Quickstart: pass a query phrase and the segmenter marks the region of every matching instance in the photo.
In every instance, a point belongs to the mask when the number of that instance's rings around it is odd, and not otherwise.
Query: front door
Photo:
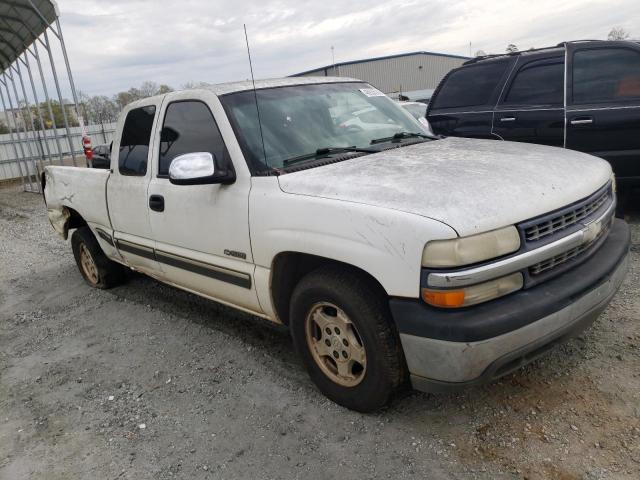
[[[156,243],[156,256],[166,280],[183,288],[256,312],[260,311],[253,281],[254,268],[249,237],[249,217],[248,205],[250,186],[249,172],[241,157],[233,163],[221,131],[235,142],[231,129],[220,103],[213,93],[199,93],[186,91],[171,94],[166,98],[161,111],[162,130],[154,145],[154,172],[149,188],[148,196],[163,200],[163,210],[150,210],[150,224]],[[229,185],[175,185],[169,182],[168,173],[172,160],[182,154],[207,151],[212,154],[217,168],[235,168],[237,181]],[[241,155],[236,143],[234,151]]]
[[[149,217],[149,208],[147,191],[152,169],[149,160],[151,153],[150,147],[155,129],[155,124],[160,105],[158,100],[148,100],[143,105],[130,108],[121,118],[117,130],[122,132],[120,138],[116,137],[113,143],[112,156],[116,157],[112,163],[113,170],[107,184],[107,198],[112,229],[109,233],[115,240],[115,245],[127,264],[136,269],[153,276],[158,276],[159,269],[153,253],[154,242]]]
[[[501,96],[500,101],[494,113],[493,126],[493,133],[505,140],[541,144],[562,147],[564,143],[564,56],[554,57],[532,60],[518,66],[515,75],[511,76]]]
[[[572,57],[572,67],[569,73],[568,82],[570,86],[567,111],[567,147],[601,157],[609,161],[618,179],[622,181],[640,178],[640,49],[626,45],[616,46],[606,43],[605,47],[570,45],[568,54]]]

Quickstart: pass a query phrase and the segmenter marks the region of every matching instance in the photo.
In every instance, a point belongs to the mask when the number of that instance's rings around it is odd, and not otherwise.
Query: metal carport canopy
[[[51,25],[55,22],[58,16],[58,11],[55,2],[48,0],[0,0],[0,47],[0,63],[3,72]]]

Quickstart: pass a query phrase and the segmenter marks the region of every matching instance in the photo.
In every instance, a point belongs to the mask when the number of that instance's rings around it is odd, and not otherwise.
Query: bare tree
[[[182,85],[181,88],[185,90],[196,89],[201,88],[205,88],[209,86],[210,86],[210,84],[206,82],[198,81],[189,81]]]
[[[514,53],[519,51],[517,46],[514,44],[512,43],[507,46],[506,51],[508,53]]]
[[[613,28],[612,28],[608,35],[607,39],[611,41],[618,40],[624,40],[629,39],[630,35],[624,28],[620,27],[615,27]]]
[[[156,95],[163,94],[173,91],[173,88],[165,84],[158,85],[156,82],[148,81],[144,81],[139,88],[133,87],[126,91],[119,92],[113,96],[113,100],[120,110],[121,109],[128,104],[134,101]]]

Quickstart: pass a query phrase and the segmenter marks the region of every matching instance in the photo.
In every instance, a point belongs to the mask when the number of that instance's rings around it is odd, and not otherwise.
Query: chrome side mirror
[[[169,169],[169,179],[172,184],[181,185],[224,184],[229,184],[235,182],[235,173],[231,170],[224,170],[216,171],[214,156],[208,152],[194,152],[181,155],[174,158],[171,163]]]

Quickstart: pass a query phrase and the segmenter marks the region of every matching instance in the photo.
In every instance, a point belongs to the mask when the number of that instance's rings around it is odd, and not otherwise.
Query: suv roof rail
[[[516,56],[526,53],[533,52],[537,52],[547,50],[556,49],[565,45],[565,42],[555,46],[537,48],[526,50],[513,52],[509,52],[497,54],[491,54],[479,56],[466,61],[463,65],[473,64],[479,61],[485,60],[493,58],[503,57]]]
[[[497,54],[491,54],[479,56],[474,58],[470,59],[462,64],[465,65],[476,63],[476,62],[493,58],[503,57],[514,56],[520,55],[524,53],[535,52],[566,47],[567,44],[575,43],[598,42],[606,42],[610,40],[594,39],[579,39],[577,40],[563,41],[554,46],[537,48],[532,49],[513,52],[509,52]],[[626,40],[629,41],[635,41],[633,40]]]
[[[555,47],[563,47],[570,43],[575,43],[596,42],[603,42],[608,40],[596,39],[578,39],[580,40],[575,40],[565,41],[560,43]]]

